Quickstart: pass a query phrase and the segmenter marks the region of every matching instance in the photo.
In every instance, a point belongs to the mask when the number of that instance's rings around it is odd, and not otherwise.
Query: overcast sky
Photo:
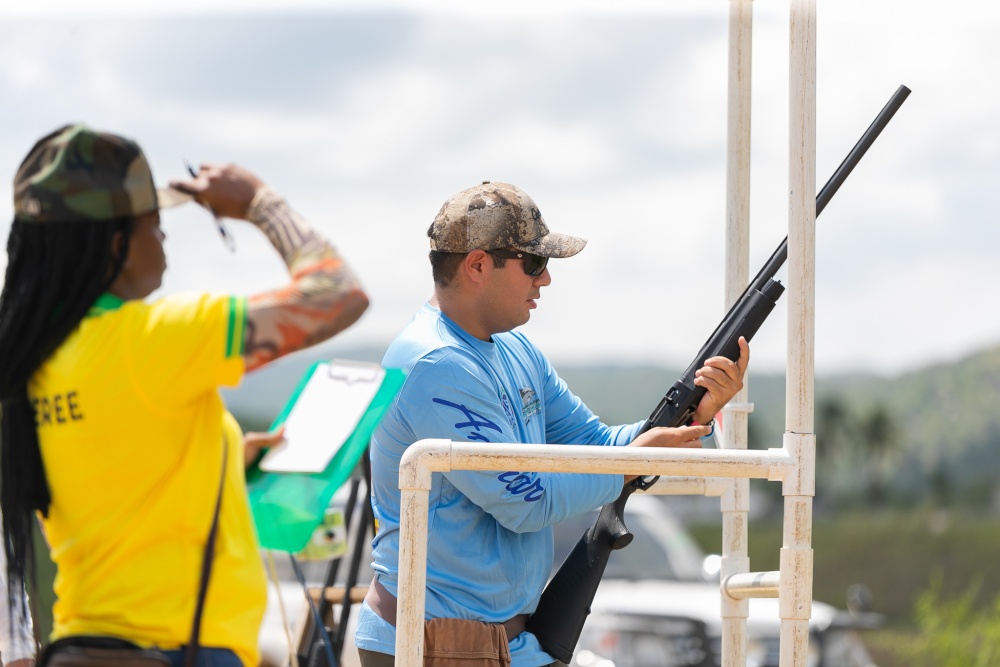
[[[643,2],[289,2],[157,1],[76,3],[35,0],[0,5],[0,157],[0,234],[6,238],[11,216],[11,178],[35,139],[66,123],[79,121],[134,138],[144,147],[158,181],[182,175],[182,161],[236,161],[257,172],[333,240],[357,271],[373,299],[370,311],[337,342],[343,346],[386,343],[431,293],[425,230],[447,196],[485,179],[515,183],[534,196],[551,228],[590,239],[582,255],[551,263],[552,280],[525,330],[557,362],[687,364],[723,313],[728,1],[722,0]],[[1000,57],[1000,11],[979,0],[819,0],[817,188],[823,184],[900,83],[914,92],[820,219],[817,230],[817,371],[860,370],[893,373],[953,359],[1000,343],[996,291],[1000,282],[1000,90],[995,84]],[[752,274],[786,234],[788,175],[788,1],[757,0],[754,4],[751,235]],[[164,214],[170,267],[161,293],[209,289],[253,293],[285,281],[282,265],[261,235],[242,223],[230,222],[238,252],[229,254],[206,212],[192,206]],[[777,370],[784,366],[787,316],[782,303],[751,345],[756,369]]]

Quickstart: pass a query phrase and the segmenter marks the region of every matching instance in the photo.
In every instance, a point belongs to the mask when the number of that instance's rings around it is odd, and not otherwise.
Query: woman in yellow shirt
[[[15,216],[8,241],[8,266],[0,304],[0,399],[2,403],[2,506],[8,564],[8,600],[19,601],[32,569],[31,521],[39,515],[58,570],[51,653],[100,638],[103,644],[157,648],[179,667],[192,631],[199,574],[221,483],[219,528],[200,628],[200,665],[257,667],[256,638],[265,602],[265,585],[243,481],[241,434],[219,398],[218,387],[236,385],[244,372],[338,333],[358,319],[369,303],[355,276],[327,240],[254,175],[238,166],[205,165],[191,177],[157,192],[143,151],[129,139],[77,125],[63,127],[38,141],[18,169],[14,184]],[[263,232],[287,265],[292,281],[280,289],[247,298],[228,294],[175,295],[145,302],[160,285],[166,266],[159,209],[193,198],[217,215],[247,220]]]

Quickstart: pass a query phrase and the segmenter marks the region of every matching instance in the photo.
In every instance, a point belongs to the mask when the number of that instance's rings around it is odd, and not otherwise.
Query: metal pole
[[[798,463],[796,473],[783,482],[784,508],[783,544],[780,555],[780,574],[779,613],[781,621],[779,666],[784,667],[805,667],[807,662],[812,593],[813,559],[811,540],[815,469],[815,436],[813,432],[814,391],[815,183],[816,89],[816,0],[792,0],[790,16],[789,137],[789,236],[788,368],[786,386],[786,420],[785,449]]]
[[[726,270],[725,309],[729,310],[745,289],[749,278],[749,222],[752,52],[752,0],[730,0],[729,31],[727,151]],[[749,572],[747,521],[749,513],[749,478],[735,478],[728,481],[720,503],[723,518],[721,580]],[[721,587],[722,646],[721,653],[723,667],[741,667],[746,664],[748,601],[728,595]],[[723,448],[746,449],[749,406],[747,402],[748,391],[745,380],[744,387],[723,410]]]
[[[780,591],[780,572],[773,571],[771,572],[744,573],[733,576],[723,581],[723,585],[728,595],[738,599],[759,598],[778,598]]]

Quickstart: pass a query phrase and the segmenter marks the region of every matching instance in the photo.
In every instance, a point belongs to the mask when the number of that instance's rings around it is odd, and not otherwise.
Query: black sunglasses
[[[526,275],[533,276],[540,276],[545,269],[549,258],[521,251],[504,249],[494,249],[485,251],[495,256],[507,259],[521,259],[524,261],[523,268]]]

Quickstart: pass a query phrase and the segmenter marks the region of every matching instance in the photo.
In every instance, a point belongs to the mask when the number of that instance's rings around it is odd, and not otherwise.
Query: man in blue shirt
[[[515,328],[527,322],[543,287],[551,283],[548,258],[573,256],[583,249],[586,240],[549,231],[533,199],[510,184],[486,182],[461,192],[446,201],[429,229],[434,294],[387,350],[382,365],[404,369],[408,374],[403,388],[371,438],[372,500],[377,526],[372,552],[376,577],[360,613],[356,641],[364,667],[393,665],[399,545],[400,497],[398,486],[399,461],[407,446],[426,437],[468,441],[637,446],[695,447],[712,432],[707,425],[652,429],[636,437],[642,423],[607,427],[570,391],[541,352]],[[459,619],[502,627],[499,665],[508,649],[513,667],[559,665],[523,627],[526,619],[536,608],[553,560],[552,524],[617,499],[625,480],[620,475],[481,471],[434,472],[429,501],[426,619]],[[699,424],[711,424],[714,414],[739,391],[750,353],[743,339],[738,363],[720,356],[707,361],[694,382],[708,390],[694,416]],[[472,636],[463,629],[454,634]]]

